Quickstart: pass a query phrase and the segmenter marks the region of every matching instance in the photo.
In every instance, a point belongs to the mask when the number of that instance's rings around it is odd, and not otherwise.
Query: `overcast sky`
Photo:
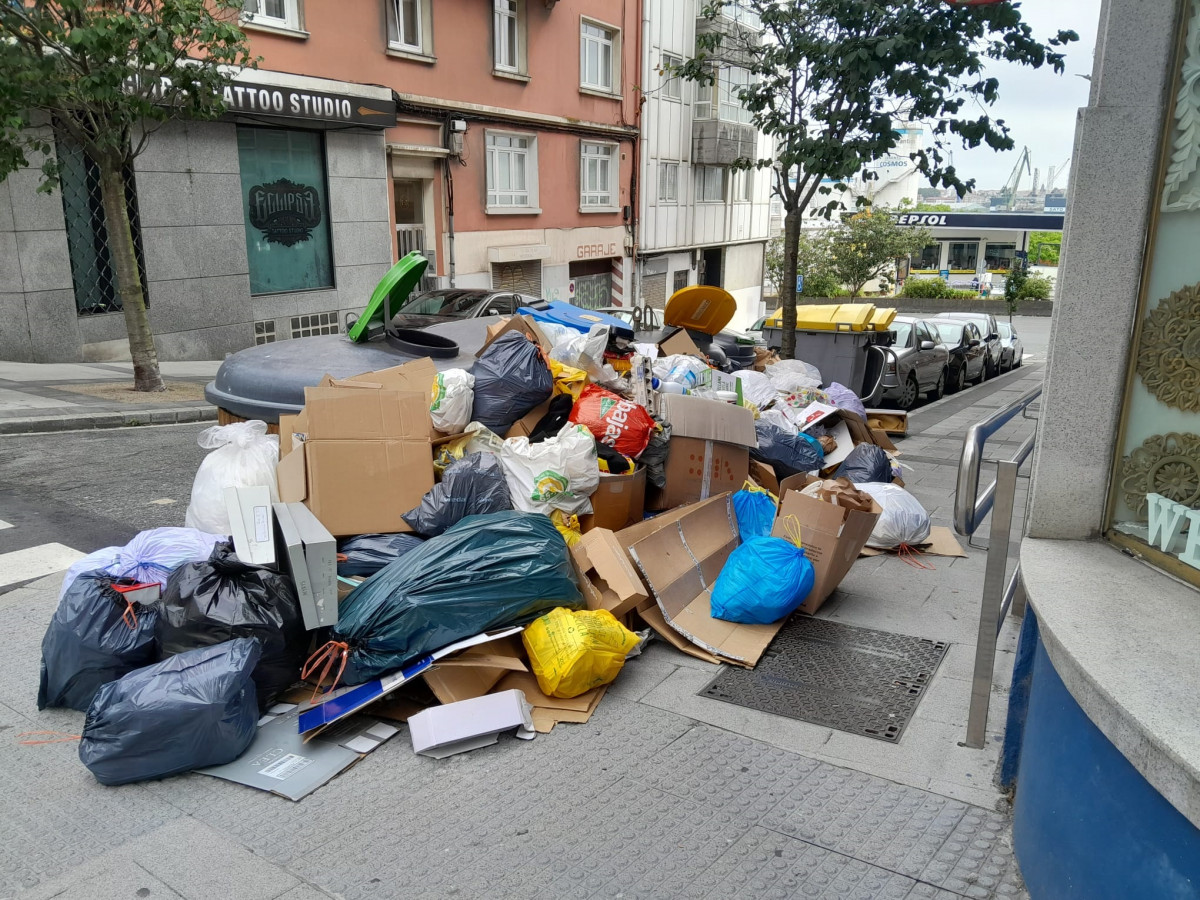
[[[1090,83],[1078,75],[1090,75],[1101,0],[1025,0],[1021,5],[1022,17],[1032,26],[1036,37],[1044,41],[1059,29],[1074,29],[1081,39],[1068,45],[1065,72],[1059,76],[1048,66],[1035,70],[1004,62],[993,62],[987,70],[1000,80],[999,99],[989,112],[994,118],[1003,119],[1010,127],[1016,149],[998,154],[986,147],[967,151],[956,149],[953,161],[964,179],[974,177],[980,189],[997,189],[1008,180],[1023,145],[1030,148],[1032,166],[1040,169],[1044,181],[1049,166],[1058,166],[1070,156],[1077,109],[1086,105]],[[1024,174],[1021,189],[1029,189],[1030,177]],[[1066,188],[1065,180],[1059,180],[1056,186]]]

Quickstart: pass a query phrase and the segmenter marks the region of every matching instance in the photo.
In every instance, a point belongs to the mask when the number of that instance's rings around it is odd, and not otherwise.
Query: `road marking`
[[[12,524],[3,520],[0,520],[0,530],[8,529],[14,526]]]
[[[85,554],[59,543],[49,543],[6,553],[0,555],[0,587],[34,579],[62,571],[83,557]]]
[[[150,504],[155,505],[169,505],[174,504],[177,502],[175,499],[167,498],[162,498],[155,500],[149,501]]]

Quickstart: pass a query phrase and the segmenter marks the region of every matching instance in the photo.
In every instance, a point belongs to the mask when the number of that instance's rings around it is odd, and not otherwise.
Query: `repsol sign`
[[[901,214],[897,216],[897,225],[924,226],[943,226],[947,224],[947,214],[923,213],[914,213],[912,214]]]

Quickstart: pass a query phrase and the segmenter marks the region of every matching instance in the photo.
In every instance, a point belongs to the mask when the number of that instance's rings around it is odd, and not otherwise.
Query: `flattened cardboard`
[[[308,508],[301,503],[293,503],[286,506],[292,522],[303,544],[303,557],[312,594],[313,606],[309,609],[302,608],[306,628],[310,630],[320,627],[330,627],[338,623],[337,545],[334,537]]]
[[[709,653],[686,639],[677,631],[668,624],[657,605],[651,605],[638,610],[637,615],[665,641],[682,652],[707,662],[719,665],[723,660],[719,657]]]
[[[574,698],[565,699],[553,697],[543,694],[533,673],[512,673],[505,676],[496,687],[496,691],[519,690],[525,697],[527,702],[533,707],[531,717],[535,730],[539,733],[548,733],[558,723],[584,724],[590,719],[607,689],[607,685],[602,685]]]
[[[908,414],[902,411],[887,409],[867,409],[867,423],[870,428],[883,430],[890,435],[908,435]]]
[[[276,560],[272,503],[269,487],[261,485],[254,486],[227,487],[224,493],[227,511],[230,522],[235,553],[241,561],[247,564],[261,566],[273,565]]]
[[[799,525],[801,541],[815,574],[814,586],[800,607],[801,612],[814,614],[844,578],[857,558],[883,510],[873,501],[871,512],[852,510],[802,494],[799,489],[813,479],[803,474],[784,479],[781,485],[781,501],[772,536],[787,537],[787,519],[794,516]]]
[[[677,328],[670,336],[658,342],[657,346],[661,356],[680,355],[688,355],[698,358],[707,362],[707,358],[701,352],[683,328]]]
[[[612,531],[605,529],[595,529],[585,534],[570,550],[580,573],[580,582],[590,610],[605,609],[620,619],[647,600],[649,595]]]
[[[438,759],[494,743],[501,732],[516,729],[516,737],[531,740],[535,735],[531,716],[532,708],[520,690],[507,690],[502,692],[430,708],[410,717],[408,724],[414,752]]]
[[[756,448],[757,444],[753,413],[748,409],[720,401],[684,395],[664,394],[660,398],[660,414],[672,427],[672,444],[676,437],[717,441],[748,448]]]
[[[445,704],[482,696],[490,692],[500,680],[510,672],[528,672],[523,661],[519,638],[509,637],[475,646],[440,660],[421,676],[438,701]]]
[[[898,450],[896,446],[891,440],[886,431],[876,428],[870,428],[873,442],[882,448],[894,452]]]
[[[945,526],[932,526],[927,543],[913,548],[923,554],[957,558],[967,558],[968,554],[963,549],[951,529]],[[862,556],[876,556],[888,554],[895,555],[897,551],[868,547],[864,547],[860,554]]]
[[[595,528],[604,528],[615,532],[642,521],[644,516],[646,491],[646,469],[640,465],[632,474],[616,474],[601,472],[599,485],[590,498],[594,513],[580,517],[580,530],[585,533]]]
[[[730,494],[691,507],[673,523],[663,527],[633,544],[630,551],[654,597],[666,623],[694,644],[725,662],[753,668],[784,622],[768,625],[745,625],[718,620],[711,617],[710,591],[726,561],[740,541]]]

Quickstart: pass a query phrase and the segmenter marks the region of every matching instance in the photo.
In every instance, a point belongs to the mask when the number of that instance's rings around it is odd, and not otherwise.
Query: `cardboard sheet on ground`
[[[527,672],[515,672],[505,676],[496,686],[495,691],[521,690],[526,700],[533,708],[531,716],[535,730],[540,733],[548,733],[559,723],[585,724],[591,717],[607,689],[607,685],[597,687],[574,698],[565,699],[548,696],[542,692],[535,676]]]
[[[968,554],[963,549],[951,529],[945,526],[933,526],[930,531],[929,540],[925,543],[913,548],[923,554],[948,557],[967,558]],[[868,547],[864,547],[859,556],[866,557],[884,555],[897,555],[897,550],[887,550]]]
[[[306,706],[280,703],[262,718],[254,740],[242,756],[228,764],[197,770],[202,773],[298,801],[331,780],[398,732],[399,728],[370,717],[360,716],[345,720],[308,741],[297,730],[297,722]]]

